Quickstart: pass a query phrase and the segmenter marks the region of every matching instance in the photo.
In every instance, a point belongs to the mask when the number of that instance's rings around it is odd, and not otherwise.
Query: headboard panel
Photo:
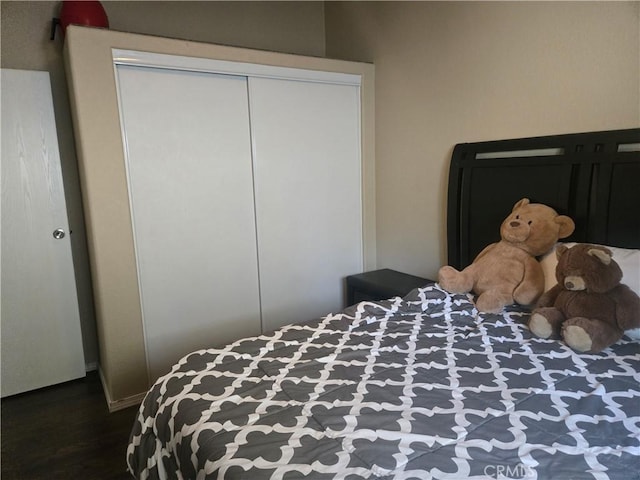
[[[499,240],[499,226],[519,199],[526,197],[535,203],[545,203],[561,214],[569,215],[576,222],[576,230],[566,241],[598,243],[629,248],[640,248],[640,128],[634,129],[561,135],[474,143],[456,144],[450,164],[447,219],[448,241],[448,264],[458,268],[467,266],[486,245]]]

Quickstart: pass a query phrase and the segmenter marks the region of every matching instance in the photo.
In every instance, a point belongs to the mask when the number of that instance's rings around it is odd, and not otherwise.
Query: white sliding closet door
[[[341,309],[344,305],[344,277],[363,270],[360,134],[360,91],[358,86],[326,83],[264,78],[249,78],[252,131],[254,144],[255,184],[262,306],[263,330],[268,331],[288,323],[304,321]]]
[[[1,129],[2,137],[1,160],[1,315],[1,393],[3,397],[85,376],[85,367],[70,238],[49,75],[45,72],[1,69]]]
[[[120,108],[126,145],[126,154],[147,356],[151,381],[163,373],[181,356],[197,348],[219,346],[241,337],[260,333],[260,316],[250,134],[248,113],[247,82],[245,77],[165,69],[117,65]]]

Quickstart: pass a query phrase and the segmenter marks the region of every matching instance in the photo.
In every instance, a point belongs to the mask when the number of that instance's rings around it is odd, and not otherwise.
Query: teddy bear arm
[[[619,326],[623,331],[640,327],[640,297],[626,285],[622,284],[609,293],[616,304],[616,318]]]
[[[537,303],[536,307],[553,307],[560,293],[563,289],[561,285],[557,284],[550,289],[546,292],[542,294]]]
[[[516,302],[522,305],[527,305],[535,303],[544,291],[544,273],[539,263],[533,258],[527,258],[524,262],[524,268],[523,279],[514,290],[513,297]]]

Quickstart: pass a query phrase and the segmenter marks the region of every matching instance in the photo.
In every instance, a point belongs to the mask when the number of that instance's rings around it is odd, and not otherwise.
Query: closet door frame
[[[281,145],[282,135],[273,123],[278,123],[281,105],[285,110],[293,106],[297,116],[307,116],[296,104],[285,107],[290,90],[304,89],[342,97],[340,105],[334,105],[341,113],[332,112],[332,120],[326,127],[338,141],[343,130],[334,130],[342,122],[348,138],[358,145],[360,135],[357,114],[361,111],[360,98],[361,76],[347,73],[318,71],[126,50],[113,50],[115,68],[139,68],[184,75],[210,75],[216,78],[245,78],[247,82],[248,114],[251,132],[254,193],[255,198],[259,281],[262,331],[266,332],[288,323],[308,320],[343,308],[345,299],[344,287],[331,279],[363,271],[362,230],[362,186],[357,190],[352,187],[362,176],[360,145],[348,146],[339,141],[305,154],[300,144],[293,148],[299,156],[290,155],[287,148],[265,155],[266,144],[274,146],[267,132],[274,134],[275,144]],[[334,214],[315,225],[308,225],[310,232],[282,235],[290,221],[300,220],[303,213],[298,206],[285,203],[276,208],[277,192],[287,188],[286,176],[289,167],[294,168],[306,156],[326,159],[310,166],[319,176],[313,180],[335,175],[336,198],[358,198],[329,207],[328,200],[309,191],[304,205],[334,209]],[[156,319],[165,317],[161,310],[151,319],[143,305],[143,313],[147,355],[151,381],[155,378],[154,357],[149,350],[155,343],[166,345],[148,332],[158,330]],[[299,124],[306,124],[317,120],[319,125],[326,121],[324,110],[331,102],[331,96],[315,103],[314,114]],[[277,86],[279,92],[274,95],[254,95],[255,84]],[[290,258],[296,258],[295,268],[290,275],[282,275],[280,266]],[[254,106],[266,101],[271,105],[267,111],[259,108],[264,120],[257,120]],[[148,285],[141,280],[140,291],[145,305],[153,307],[142,293]],[[335,246],[326,245],[317,240],[326,234]],[[297,99],[302,103],[314,101],[310,93]],[[303,136],[315,137],[316,129],[303,130]],[[288,125],[287,134],[292,136],[297,124]],[[319,263],[311,251],[326,259]],[[298,188],[298,194],[303,195],[307,186]],[[163,322],[167,331],[173,320]],[[335,225],[330,235],[327,226]],[[128,134],[123,126],[123,139]],[[308,289],[315,291],[309,298]],[[335,257],[335,264],[328,260]]]
[[[374,67],[370,64],[246,49],[77,26],[69,26],[65,41],[65,59],[70,95],[87,230],[100,350],[99,370],[110,410],[116,410],[137,403],[146,392],[148,385],[144,339],[126,173],[118,105],[114,61],[127,62],[122,52],[151,52],[161,55],[187,57],[203,62],[218,61],[217,69],[252,69],[251,75],[265,75],[272,68],[285,78],[293,78],[297,75],[321,75],[346,74],[346,78],[359,78],[361,107],[361,178],[363,235],[363,266],[366,271],[376,267],[374,120]]]

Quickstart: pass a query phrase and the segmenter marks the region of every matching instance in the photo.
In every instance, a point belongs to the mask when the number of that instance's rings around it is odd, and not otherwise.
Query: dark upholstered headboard
[[[640,129],[631,129],[459,144],[455,147],[450,164],[447,220],[448,242],[448,263],[458,269],[467,266],[484,247],[500,239],[499,230],[501,224],[518,200],[525,197],[533,202],[549,205],[561,214],[569,215],[576,223],[575,232],[566,241],[595,243],[627,248],[640,248]]]

